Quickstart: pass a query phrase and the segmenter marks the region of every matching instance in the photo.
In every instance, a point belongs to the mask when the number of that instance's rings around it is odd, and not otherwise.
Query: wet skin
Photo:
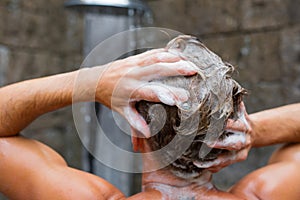
[[[61,156],[49,147],[37,141],[24,138],[20,136],[13,136],[9,137],[3,136],[0,139],[0,191],[10,199],[30,199],[34,200],[45,199],[79,200],[86,199],[126,199],[122,193],[108,182],[94,175],[75,169],[69,167]],[[178,195],[192,194],[191,199],[264,199],[268,200],[299,199],[300,197],[298,186],[300,183],[299,169],[300,165],[300,144],[291,144],[274,153],[270,161],[269,165],[251,173],[236,184],[228,193],[219,191],[212,187],[208,187],[209,178],[200,183],[191,183],[177,178],[167,171],[161,170],[148,174],[144,174],[143,180],[144,191],[127,199],[174,199]],[[268,142],[275,143],[293,140],[299,140],[299,114],[300,104],[295,104],[250,115],[248,119],[253,128],[249,134],[253,137],[252,142],[252,146],[259,146],[268,145]],[[281,118],[289,118],[287,126],[283,127],[278,121],[278,116]],[[242,130],[241,124],[229,124],[230,128],[236,130]],[[269,138],[262,140],[258,140],[254,138],[262,138],[263,134]],[[146,146],[138,142],[139,148],[146,148]],[[286,110],[291,110],[296,113],[292,115]],[[279,133],[285,130],[285,136]],[[266,130],[272,130],[271,134]],[[165,191],[166,187],[170,192]]]
[[[0,88],[0,182],[0,191],[4,193],[11,199],[118,199],[123,198],[122,194],[107,182],[93,175],[68,167],[63,159],[55,152],[48,147],[36,141],[30,140],[16,136],[35,119],[44,114],[70,105],[78,102],[97,101],[124,115],[135,129],[147,135],[149,131],[145,121],[138,114],[132,105],[135,101],[142,100],[169,103],[186,101],[187,92],[179,88],[170,88],[166,91],[165,87],[155,84],[148,84],[153,79],[168,76],[188,76],[196,73],[195,69],[180,58],[167,52],[163,49],[157,49],[101,66],[96,66],[92,68],[86,68],[72,72],[20,82]],[[123,80],[127,84],[120,84],[122,92],[112,95],[118,81]],[[125,116],[125,110],[131,114]],[[164,95],[161,100],[162,90]]]
[[[9,199],[76,199],[126,199],[122,193],[108,182],[94,175],[75,169],[68,167],[66,163],[60,155],[50,148],[40,142],[16,136],[0,138],[0,158],[1,162],[0,169],[0,191],[6,195]],[[181,193],[193,194],[194,199],[263,199],[269,200],[296,199],[300,198],[298,186],[300,183],[299,171],[300,165],[300,144],[296,143],[285,146],[274,153],[270,160],[269,165],[253,172],[245,177],[232,187],[228,193],[219,191],[212,187],[208,187],[209,178],[198,184],[186,182],[175,177],[167,171],[161,170],[148,174],[144,174],[143,179],[144,192],[139,193],[127,199],[163,199],[169,193],[163,188],[167,188],[172,194]],[[251,135],[252,146],[263,146],[282,142],[299,141],[300,126],[299,119],[300,104],[294,104],[253,114],[247,117],[247,119],[253,128],[248,134]],[[245,127],[238,122],[228,124],[230,129],[241,131],[245,131]],[[279,120],[288,119],[285,127],[278,121]],[[143,144],[138,148],[144,148]],[[174,198],[169,195],[169,199]]]
[[[34,119],[44,113],[63,107],[72,103],[72,93],[74,73],[70,73],[47,78],[26,82],[0,89],[0,168],[0,191],[10,199],[17,200],[29,199],[33,200],[48,199],[75,200],[90,199],[126,199],[122,193],[108,182],[94,175],[68,167],[63,158],[53,150],[40,142],[16,136],[18,131],[25,127]],[[284,148],[274,154],[269,165],[248,175],[235,185],[228,193],[219,191],[206,185],[191,183],[180,180],[165,171],[152,172],[153,176],[144,175],[144,191],[127,199],[163,199],[167,193],[161,189],[166,187],[175,194],[175,192],[193,194],[194,199],[264,199],[269,200],[296,199],[300,198],[298,185],[300,184],[299,170],[300,164],[299,158],[300,148],[297,143]],[[264,146],[279,143],[300,141],[300,104],[295,104],[250,115],[248,119],[252,128],[248,130],[240,123],[230,123],[228,128],[239,131],[246,132],[251,136],[251,146]],[[157,175],[162,176],[165,172],[164,181],[157,179]],[[34,98],[40,104],[30,104]],[[62,84],[66,88],[61,88]],[[169,196],[170,200],[174,196]],[[20,93],[24,94],[21,98]]]
[[[125,199],[124,195],[108,182],[94,175],[68,167],[63,158],[53,150],[40,142],[17,136],[26,126],[42,114],[70,105],[75,102],[90,101],[97,101],[106,105],[124,115],[124,110],[131,110],[130,120],[139,121],[139,126],[132,127],[147,136],[146,123],[137,115],[136,111],[128,101],[127,94],[131,94],[132,101],[143,99],[156,102],[161,101],[169,102],[184,101],[185,92],[174,88],[172,93],[167,95],[172,101],[166,101],[165,95],[161,100],[156,84],[155,91],[148,87],[143,87],[137,91],[136,85],[143,85],[152,79],[158,68],[156,64],[165,63],[163,70],[159,70],[158,77],[184,75],[192,75],[196,72],[192,69],[186,70],[186,64],[182,64],[176,56],[165,55],[165,50],[158,50],[150,52],[116,62],[109,68],[92,68],[14,84],[0,89],[0,191],[10,199],[21,200],[25,199],[36,200],[44,199],[79,200],[86,199],[90,200],[97,199]],[[299,192],[297,187],[300,181],[299,172],[299,151],[298,144],[282,150],[273,157],[270,165],[248,175],[233,187],[230,193],[221,192],[202,184],[187,183],[182,180],[178,180],[167,172],[163,171],[154,172],[151,174],[161,176],[161,172],[165,173],[164,182],[154,176],[144,175],[144,191],[127,199],[163,199],[165,194],[160,190],[162,185],[167,185],[173,191],[184,191],[195,194],[195,199],[274,199],[299,199]],[[254,115],[252,119],[254,123],[250,123],[255,131],[249,130],[251,138],[251,146],[262,146],[279,143],[300,141],[300,105],[296,104],[291,106],[261,113]],[[112,94],[115,84],[120,77],[124,78],[124,74],[127,81],[131,83],[126,85],[125,94],[121,93],[116,98],[115,104],[110,104],[113,98]],[[80,78],[76,89],[78,93],[74,100],[74,86],[80,72],[85,76]],[[244,127],[232,123],[230,129],[245,132]],[[99,75],[109,71],[103,79],[99,82]],[[145,80],[140,78],[148,74],[150,76]],[[224,161],[223,166],[233,163]],[[176,179],[176,185],[169,184]],[[289,156],[281,156],[284,152]],[[182,95],[174,95],[182,92]],[[162,53],[166,56],[161,57]]]
[[[47,146],[37,141],[27,139],[19,136],[0,138],[0,157],[1,163],[0,168],[1,174],[0,191],[6,195],[9,199],[70,199],[90,199],[126,199],[122,193],[108,182],[94,175],[72,168],[68,167],[63,158],[53,150]],[[195,183],[188,182],[173,176],[170,172],[161,170],[143,175],[143,180],[144,192],[140,193],[128,198],[133,200],[138,199],[177,199],[178,196],[187,196],[191,199],[245,199],[249,200],[260,199],[272,200],[293,199],[299,199],[300,195],[299,187],[300,181],[300,175],[299,171],[300,163],[300,144],[295,144],[286,146],[275,152],[270,161],[269,165],[253,172],[248,175],[231,188],[229,193],[219,191],[209,184],[209,178],[203,180],[203,182]]]

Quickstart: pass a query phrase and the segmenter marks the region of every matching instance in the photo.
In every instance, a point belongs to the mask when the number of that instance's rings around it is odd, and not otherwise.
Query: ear
[[[131,128],[131,135],[132,133],[131,139],[133,147],[133,150],[136,152],[140,150],[141,152],[142,148],[141,150],[142,146],[142,138],[139,137],[137,132],[132,126]]]

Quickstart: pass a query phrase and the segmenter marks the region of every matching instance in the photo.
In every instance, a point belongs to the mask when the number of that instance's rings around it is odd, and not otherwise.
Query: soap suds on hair
[[[190,146],[182,155],[178,155],[178,159],[168,166],[175,175],[179,177],[189,179],[192,177],[198,177],[199,173],[203,173],[207,167],[217,164],[216,157],[228,150],[210,148],[204,143],[217,143],[220,137],[225,137],[226,132],[225,127],[228,119],[239,119],[246,123],[245,117],[239,113],[240,109],[240,105],[243,96],[246,92],[232,77],[234,71],[234,67],[228,63],[223,62],[221,58],[211,51],[203,44],[194,37],[183,35],[176,38],[169,42],[165,49],[169,52],[180,56],[194,65],[187,65],[188,68],[197,66],[197,74],[189,77],[178,76],[155,80],[152,82],[163,84],[167,86],[182,88],[189,92],[189,97],[186,102],[178,103],[174,106],[163,105],[167,115],[165,124],[159,133],[148,139],[148,144],[153,151],[159,150],[170,143],[178,134],[182,139],[177,141],[174,147],[170,148],[166,154],[160,156],[161,162],[168,161],[172,155],[182,148],[185,137],[195,137]],[[136,104],[137,109],[149,125],[151,120],[148,115],[148,111],[151,106],[156,103],[141,101]],[[246,142],[244,133],[233,132],[234,137],[225,139],[228,144],[232,144],[236,142]],[[169,104],[174,103],[161,97],[162,100]],[[150,130],[157,130],[152,122]],[[158,114],[156,117],[158,121],[163,118]],[[232,159],[235,159],[233,154]]]

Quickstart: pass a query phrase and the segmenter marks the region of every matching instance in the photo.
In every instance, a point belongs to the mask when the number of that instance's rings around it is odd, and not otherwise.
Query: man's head
[[[190,92],[190,96],[187,102],[174,106],[168,106],[164,104],[142,101],[136,104],[137,109],[150,125],[150,128],[153,135],[151,138],[145,140],[152,151],[158,150],[164,147],[176,138],[174,145],[165,153],[157,158],[160,162],[169,162],[174,153],[177,150],[185,146],[186,138],[192,137],[191,142],[185,150],[183,154],[178,156],[177,159],[168,166],[172,172],[181,177],[193,177],[193,174],[199,174],[203,169],[196,164],[203,161],[216,159],[217,155],[223,152],[222,150],[208,148],[205,143],[212,143],[220,137],[224,137],[227,133],[224,130],[227,119],[232,118],[237,118],[238,110],[243,95],[246,91],[235,81],[231,78],[234,68],[229,64],[224,62],[216,55],[195,38],[190,36],[180,36],[170,41],[166,48],[168,51],[180,56],[189,61],[193,62],[198,68],[198,74],[191,77],[172,77],[162,80],[155,81],[165,84],[167,86],[173,86],[183,88]],[[162,106],[165,112],[160,112]]]

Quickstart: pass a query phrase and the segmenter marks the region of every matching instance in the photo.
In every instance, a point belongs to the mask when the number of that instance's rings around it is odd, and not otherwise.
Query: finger
[[[224,168],[225,167],[212,167],[214,168],[210,168],[207,170],[213,173],[216,173],[220,171],[220,170]]]
[[[198,70],[198,68],[194,63],[187,61],[180,60],[180,61],[169,63],[163,62],[152,64],[152,65],[141,68],[137,68],[133,71],[131,71],[132,76],[137,77],[142,77],[143,80],[150,81],[155,79],[159,79],[165,77],[184,75],[188,76],[196,74]]]
[[[133,147],[133,149],[136,153],[139,149],[138,148],[138,134],[136,130],[132,127],[131,128],[131,139]]]
[[[239,107],[239,112],[238,116],[240,121],[245,124],[245,126],[248,130],[250,127],[250,126],[248,122],[249,118],[248,120],[248,114],[247,114],[245,106],[243,102],[241,102],[239,106],[240,108]]]
[[[152,52],[145,53],[140,55],[140,59],[138,63],[139,66],[148,66],[157,63],[169,63],[176,62],[182,59],[177,55],[173,54],[172,53],[160,50],[156,51],[157,50],[152,50]]]
[[[236,158],[236,160],[237,162],[242,161],[247,159],[249,151],[250,151],[250,147],[247,147],[239,151],[238,152]]]
[[[242,101],[239,106],[239,110],[244,113],[246,113],[246,110],[244,102]]]
[[[140,100],[144,100],[154,102],[161,102],[168,105],[173,106],[177,104],[179,104],[188,100],[189,96],[189,92],[181,88],[178,88],[169,86],[159,83],[147,83],[140,87],[135,90],[132,94],[131,98],[138,101]]]
[[[135,133],[137,131],[141,133],[147,138],[148,138],[151,136],[149,127],[144,119],[137,111],[134,107],[134,105],[130,105],[124,109],[124,113],[125,117],[131,126],[135,129],[136,129]],[[136,137],[138,136],[137,134]]]
[[[167,52],[166,49],[162,48],[157,48],[159,49],[154,49],[146,51],[142,53],[132,56],[133,57],[140,59],[142,59],[146,57],[151,56],[151,55],[160,53]]]
[[[199,161],[195,161],[193,162],[197,167],[202,168],[212,169],[215,168],[222,168],[239,161],[244,160],[247,156],[247,151],[246,149],[242,149],[244,150],[238,152],[234,151],[229,152],[219,155],[217,159],[210,161],[202,161],[204,162]]]
[[[222,154],[217,157],[219,158],[209,161],[194,161],[193,164],[200,168],[211,168],[216,167],[223,166],[225,162],[226,163],[229,162],[229,159],[225,159],[228,158],[234,159],[235,152],[228,152],[223,154]]]
[[[216,172],[223,168],[228,166],[234,163],[242,161],[246,159],[248,155],[249,149],[250,148],[245,148],[240,151],[233,151],[229,153],[225,153],[218,156],[218,157],[215,161],[215,163],[211,164],[208,168],[209,171]]]
[[[249,135],[243,132],[239,132],[231,130],[226,130],[230,132],[231,133],[223,137],[214,143],[208,143],[207,145],[212,148],[222,149],[233,150],[240,150],[248,145],[249,145],[250,141]]]
[[[236,153],[234,152],[230,152],[228,153],[227,153],[219,155],[217,159],[210,161],[195,161],[193,162],[197,167],[202,168],[209,168],[222,167],[226,166],[230,164],[235,160],[236,160]]]
[[[246,109],[244,102],[242,101],[240,104],[240,108],[241,112],[243,112],[246,119],[247,121],[251,120],[249,118],[249,116]]]
[[[180,60],[181,59],[179,56],[172,53],[166,51],[166,49],[153,49],[140,54],[139,54],[126,58],[127,63],[128,61],[129,66],[136,65],[141,66],[145,66],[153,64],[159,62],[175,62]]]
[[[247,132],[248,130],[248,129],[245,123],[244,123],[240,120],[239,119],[235,120],[231,119],[228,119],[227,122],[225,130],[227,130],[229,132],[235,131],[242,132]]]

